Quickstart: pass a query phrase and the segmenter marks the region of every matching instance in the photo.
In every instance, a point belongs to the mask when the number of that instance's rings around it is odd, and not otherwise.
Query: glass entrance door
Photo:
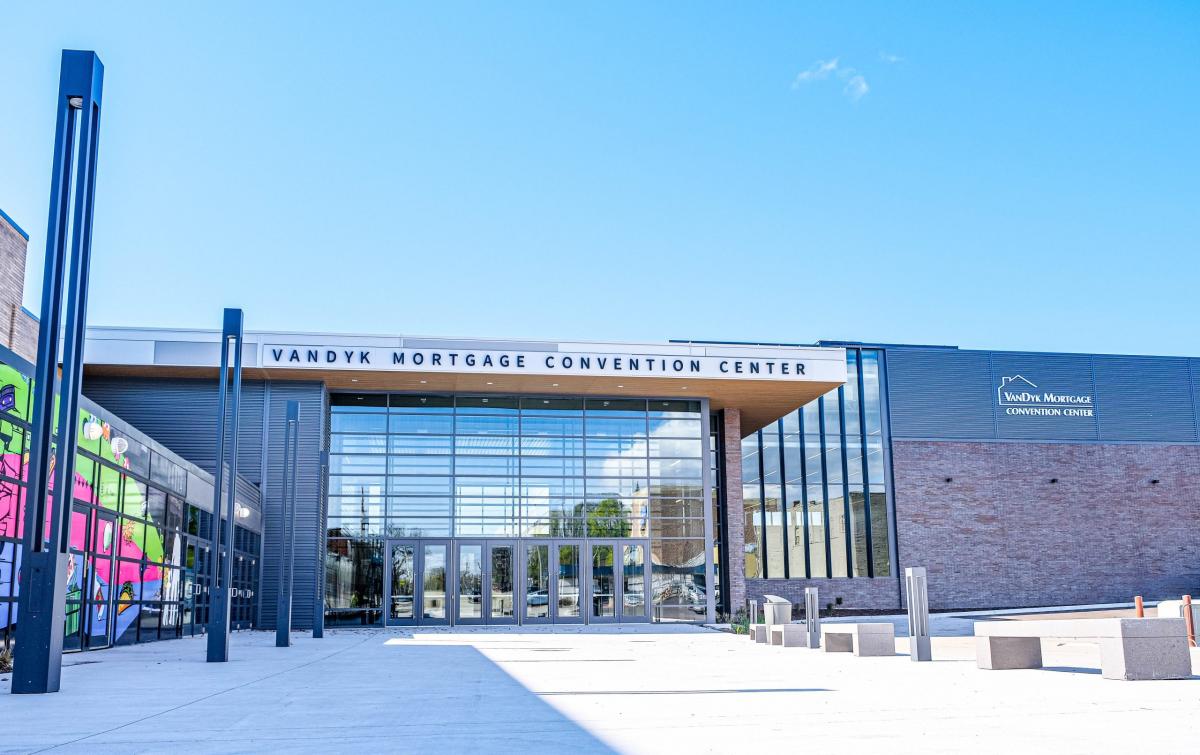
[[[547,542],[526,542],[522,545],[522,591],[521,622],[527,624],[548,623],[552,621],[551,604],[551,544]]]
[[[451,572],[450,549],[448,541],[421,541],[419,570],[420,578],[420,611],[418,624],[448,624],[450,617],[448,609],[450,604]]]
[[[581,623],[584,619],[584,588],[585,567],[583,542],[578,541],[558,541],[554,544],[555,568],[556,579],[554,583],[553,622],[558,623]]]
[[[493,624],[515,624],[517,619],[515,597],[517,551],[515,541],[489,541],[486,546],[485,557],[487,599],[487,622]]]
[[[648,621],[648,542],[639,540],[442,540],[389,539],[385,552],[385,624],[390,625],[589,623]],[[111,561],[98,561],[97,568],[112,570]]]
[[[618,621],[618,601],[617,573],[615,568],[614,555],[617,551],[617,546],[612,542],[591,541],[588,546],[590,551],[590,598],[588,602],[589,616],[589,623],[606,623]]]
[[[646,555],[647,547],[644,541],[613,540],[615,541],[589,541],[589,580],[590,590],[587,601],[589,623],[633,622],[648,621],[646,590],[648,582]]]
[[[385,623],[390,625],[416,624],[416,613],[418,585],[417,575],[418,547],[416,541],[390,541],[386,552],[387,556],[387,598]]]
[[[618,541],[615,545],[617,562],[620,566],[620,576],[617,582],[619,593],[617,603],[621,622],[645,622],[650,620],[647,592],[647,587],[650,583],[650,574],[647,556],[648,544],[644,541]]]
[[[458,541],[456,545],[457,554],[456,571],[457,596],[454,601],[455,611],[455,624],[479,624],[484,622],[485,612],[485,591],[484,542]]]

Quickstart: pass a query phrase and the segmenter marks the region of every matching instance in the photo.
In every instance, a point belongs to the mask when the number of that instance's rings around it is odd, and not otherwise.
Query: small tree
[[[629,537],[631,530],[631,526],[625,513],[624,507],[620,500],[615,498],[607,498],[590,507],[587,515],[588,537]]]

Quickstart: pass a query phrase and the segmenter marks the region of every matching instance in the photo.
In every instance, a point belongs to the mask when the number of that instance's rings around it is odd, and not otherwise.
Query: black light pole
[[[314,573],[315,588],[313,624],[313,638],[323,638],[323,633],[325,585],[325,576],[326,542],[323,535],[327,530],[326,521],[322,520],[320,524],[320,528],[317,540],[317,558]],[[319,483],[322,502],[327,501],[329,453],[323,450],[320,457]]]
[[[297,462],[299,401],[292,400],[287,402],[286,425],[284,440],[284,461],[282,485],[283,490],[281,540],[281,560],[276,619],[276,647],[288,647],[290,643],[294,559],[295,553],[295,502],[296,478],[298,471]]]
[[[64,628],[66,572],[70,538],[70,509],[73,497],[76,441],[79,426],[78,401],[82,377],[98,137],[103,81],[103,65],[93,51],[62,51],[52,181],[37,356],[33,379],[34,397],[16,636],[16,651],[11,693],[43,693],[59,691]],[[66,311],[61,357],[62,365],[57,431],[54,422],[54,404],[64,300]],[[73,228],[65,297],[63,289],[69,228]],[[76,169],[74,203],[70,200],[73,161]],[[54,475],[52,490],[48,476]]]
[[[226,308],[224,314],[220,361],[217,454],[215,478],[213,535],[215,540],[211,562],[211,592],[207,647],[207,662],[224,662],[228,660],[233,567],[233,541],[236,506],[235,496],[237,477],[238,435],[242,364],[243,310]],[[227,395],[230,390],[229,357],[231,347],[234,352],[232,382],[232,410],[230,438],[226,455],[226,417]],[[226,459],[228,455],[228,470],[226,474]]]

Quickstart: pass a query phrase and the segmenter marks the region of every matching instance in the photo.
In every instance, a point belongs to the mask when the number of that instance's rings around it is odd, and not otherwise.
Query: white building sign
[[[1031,381],[1021,375],[1001,377],[1001,382],[997,389],[999,405],[1008,416],[1089,417],[1094,417],[1093,396],[1089,394],[1071,393],[1062,393],[1041,389]]]
[[[273,344],[262,345],[261,362],[262,367],[426,372],[658,377],[682,377],[721,379],[843,382],[845,378],[845,360],[822,353],[813,358],[803,348],[791,353],[766,351],[761,355],[720,355],[539,351],[518,351],[462,349],[388,348],[376,346],[354,347],[345,345]]]

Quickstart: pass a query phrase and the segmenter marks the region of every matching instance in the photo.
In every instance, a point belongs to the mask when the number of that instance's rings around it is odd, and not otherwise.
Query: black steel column
[[[292,400],[287,403],[282,486],[283,491],[280,563],[280,573],[277,602],[276,627],[276,647],[288,647],[290,643],[294,560],[295,552],[295,497],[297,469],[298,424],[299,402]]]
[[[325,517],[320,521],[317,539],[317,557],[315,569],[315,589],[313,623],[313,638],[323,638],[324,622],[325,576],[327,518],[329,451],[321,451],[321,463],[319,472],[320,510],[326,511]]]
[[[33,379],[34,399],[25,509],[16,636],[15,665],[11,688],[12,693],[43,693],[59,691],[65,615],[65,588],[74,482],[76,440],[79,426],[78,406],[85,336],[96,164],[104,67],[94,52],[66,50],[62,52],[52,179],[37,358]],[[62,347],[62,368],[57,429],[54,416],[55,385],[58,379],[60,330],[62,326],[64,297],[66,310]],[[67,237],[72,226],[70,268],[63,295]],[[76,166],[74,203],[70,198],[73,160]]]
[[[217,465],[215,473],[214,498],[213,555],[212,559],[210,613],[208,628],[207,662],[223,662],[228,660],[233,568],[233,544],[236,503],[235,499],[237,476],[238,439],[242,362],[243,310],[226,308],[224,312],[220,362],[217,453]],[[231,347],[234,352],[232,382],[232,412],[228,459],[228,472],[226,472],[226,412],[230,378],[229,371],[229,354]]]

